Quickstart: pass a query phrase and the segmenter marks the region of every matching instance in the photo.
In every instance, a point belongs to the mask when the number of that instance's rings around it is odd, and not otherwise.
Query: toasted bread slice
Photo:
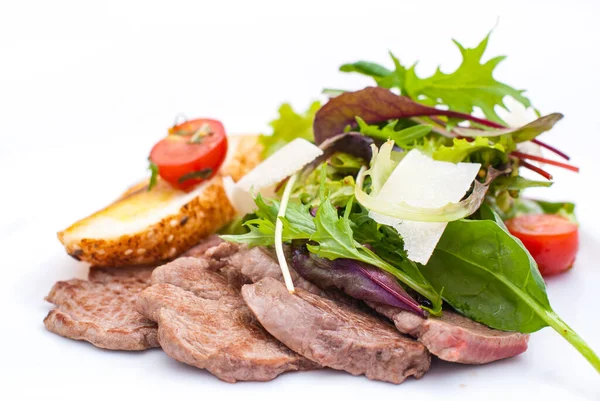
[[[65,247],[68,254],[77,259],[99,266],[126,266],[146,264],[156,264],[173,258],[186,250],[230,221],[236,215],[223,189],[222,176],[230,176],[236,181],[260,162],[261,147],[256,136],[234,136],[228,138],[229,142],[228,156],[217,175],[189,192],[184,192],[174,188],[159,178],[157,184],[151,191],[147,191],[148,179],[131,187],[114,203],[58,233],[58,238]]]

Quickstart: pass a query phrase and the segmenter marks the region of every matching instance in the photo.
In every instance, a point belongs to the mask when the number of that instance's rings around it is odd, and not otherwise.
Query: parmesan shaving
[[[253,196],[259,193],[265,197],[273,197],[275,194],[275,188],[278,183],[299,170],[319,156],[324,152],[318,147],[304,139],[297,138],[284,146],[260,164],[241,179],[235,184],[231,181],[225,184],[226,192],[232,204],[239,214],[245,214],[250,213],[256,209]]]
[[[363,174],[357,182],[356,192],[358,201],[369,209],[369,216],[378,223],[394,227],[402,237],[409,259],[426,265],[445,229],[447,222],[465,217],[477,209],[484,197],[487,187],[477,182],[473,192],[466,200],[460,201],[470,188],[481,166],[476,163],[452,163],[436,161],[416,150],[411,150],[400,162],[383,185],[378,193],[367,196],[362,190]]]

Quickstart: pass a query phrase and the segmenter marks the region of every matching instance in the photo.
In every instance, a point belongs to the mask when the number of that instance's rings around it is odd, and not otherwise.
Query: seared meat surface
[[[44,320],[45,327],[50,331],[68,338],[87,341],[98,347],[115,350],[142,350],[158,346],[156,324],[137,312],[135,305],[138,294],[149,285],[153,267],[105,268],[91,267],[88,280],[73,279],[56,283],[46,298],[48,302],[55,304],[56,308],[51,311]]]
[[[158,323],[158,341],[165,352],[174,359],[209,371],[222,380],[229,382],[241,380],[264,381],[271,380],[283,372],[318,368],[318,365],[295,353],[283,345],[262,328],[241,297],[239,289],[229,283],[226,277],[209,268],[209,263],[206,259],[184,257],[157,268],[152,277],[153,285],[141,293],[138,302],[138,310],[145,316]]]
[[[274,278],[268,277],[255,284],[245,285],[242,289],[243,298],[263,326],[274,336],[294,351],[324,366],[346,371],[354,375],[364,374],[371,379],[400,383],[410,376],[420,378],[430,367],[430,356],[424,346],[416,341],[405,337],[391,326],[376,317],[369,315],[347,305],[333,301],[300,289],[291,295],[282,283]]]

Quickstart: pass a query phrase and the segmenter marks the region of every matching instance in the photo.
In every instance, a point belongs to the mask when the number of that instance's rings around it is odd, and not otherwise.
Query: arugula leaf
[[[244,216],[237,216],[232,220],[224,226],[220,228],[217,232],[217,234],[222,235],[239,235],[244,234],[248,232],[247,226],[244,226]]]
[[[291,106],[287,103],[281,105],[278,111],[279,117],[269,123],[273,130],[272,135],[260,135],[260,143],[264,146],[263,154],[263,158],[267,158],[287,143],[297,138],[302,138],[312,142],[314,141],[313,134],[313,121],[316,113],[320,107],[320,102],[316,101],[310,105],[308,110],[302,114],[295,112]]]
[[[532,257],[520,241],[509,233],[496,215],[488,208],[484,215],[493,220],[462,220],[449,223],[429,263],[421,268],[422,273],[439,292],[443,287],[443,298],[454,308],[462,314],[474,320],[496,329],[526,333],[534,332],[546,326],[551,326],[568,341],[600,372],[600,360],[583,340],[552,310],[547,296],[544,282]]]
[[[220,236],[223,240],[233,242],[246,244],[251,247],[256,246],[269,246],[274,244],[275,224],[269,220],[261,219],[252,219],[247,221],[243,224],[249,231],[243,234],[228,234]]]
[[[452,146],[439,146],[432,154],[432,158],[439,161],[444,161],[456,163],[465,161],[472,153],[484,150],[491,150],[505,162],[507,159],[505,147],[499,143],[492,143],[489,139],[482,137],[478,137],[474,140],[470,142],[465,139],[453,139],[453,143]]]
[[[523,95],[524,90],[517,90],[495,79],[493,73],[498,64],[506,58],[502,56],[495,57],[483,63],[482,58],[487,46],[491,32],[474,48],[466,48],[454,39],[463,59],[459,67],[451,73],[443,73],[439,67],[431,77],[421,78],[415,72],[416,63],[407,69],[390,53],[396,69],[392,71],[378,64],[364,61],[344,65],[339,69],[344,72],[353,72],[362,74],[373,78],[378,86],[389,89],[394,88],[399,89],[402,95],[406,95],[416,101],[429,106],[442,105],[446,106],[451,110],[471,114],[476,107],[482,110],[486,118],[495,122],[505,124],[495,111],[495,105],[506,109],[503,100],[505,96],[510,96],[526,107],[532,107],[529,99]]]
[[[255,214],[255,218],[245,221],[243,226],[247,228],[249,232],[243,234],[229,235],[220,235],[225,240],[235,242],[244,243],[250,246],[266,246],[273,245],[274,241],[275,225],[279,208],[279,202],[275,200],[266,200],[260,194],[254,199],[257,206]],[[283,218],[284,223],[283,236],[284,241],[290,241],[296,239],[307,239],[315,229],[313,219],[308,210],[309,205],[304,205],[298,202],[290,201],[286,210],[286,217]]]
[[[498,105],[506,109],[503,100],[504,96],[510,96],[527,108],[532,106],[530,100],[522,95],[524,91],[515,89],[494,79],[493,72],[499,63],[504,60],[506,56],[497,56],[482,64],[481,60],[486,49],[491,32],[474,48],[466,48],[457,41],[453,41],[459,49],[463,58],[461,64],[454,72],[447,74],[442,72],[439,67],[432,77],[422,79],[417,76],[415,70],[415,64],[406,71],[405,87],[408,94],[412,99],[428,100],[430,104],[440,104],[448,106],[452,110],[471,114],[477,106],[485,115],[487,119],[500,123],[505,124],[503,120],[499,117],[494,108]]]
[[[432,125],[424,124],[418,124],[397,131],[396,128],[398,125],[398,120],[392,120],[382,127],[367,124],[364,120],[357,116],[356,119],[359,129],[362,134],[386,141],[391,138],[398,146],[406,149],[414,147],[415,142],[429,134],[432,130]]]

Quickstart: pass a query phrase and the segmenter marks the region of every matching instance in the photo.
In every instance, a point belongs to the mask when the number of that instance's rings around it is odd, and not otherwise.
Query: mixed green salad
[[[455,41],[463,60],[456,70],[447,74],[439,69],[430,77],[419,77],[414,66],[406,67],[390,52],[392,69],[364,60],[340,66],[342,72],[363,74],[375,85],[358,91],[324,90],[331,97],[324,105],[314,102],[305,113],[296,113],[287,103],[279,109],[279,118],[272,122],[273,133],[262,137],[265,158],[282,151],[289,142],[304,139],[319,147],[319,156],[305,163],[268,191],[254,187],[252,212],[246,214],[237,230],[222,237],[251,246],[275,246],[284,270],[290,262],[302,275],[315,276],[315,270],[344,266],[349,272],[373,267],[396,279],[399,291],[380,284],[379,290],[366,294],[365,288],[345,288],[346,292],[357,298],[382,302],[425,316],[439,316],[447,306],[467,317],[495,329],[528,333],[550,326],[566,339],[600,372],[600,358],[552,309],[535,255],[535,241],[504,224],[520,216],[550,216],[569,222],[577,235],[573,203],[552,203],[523,198],[522,191],[531,187],[549,187],[553,182],[548,167],[561,167],[576,171],[576,167],[523,150],[522,143],[542,149],[566,160],[568,156],[538,138],[563,118],[559,113],[544,115],[536,110],[537,119],[518,127],[509,127],[498,113],[508,96],[527,108],[534,108],[525,93],[495,79],[492,75],[503,56],[482,61],[489,35],[474,48],[467,48]],[[557,251],[574,254],[565,263],[572,265],[577,244]],[[520,174],[527,169],[539,174],[539,179],[529,179]]]

